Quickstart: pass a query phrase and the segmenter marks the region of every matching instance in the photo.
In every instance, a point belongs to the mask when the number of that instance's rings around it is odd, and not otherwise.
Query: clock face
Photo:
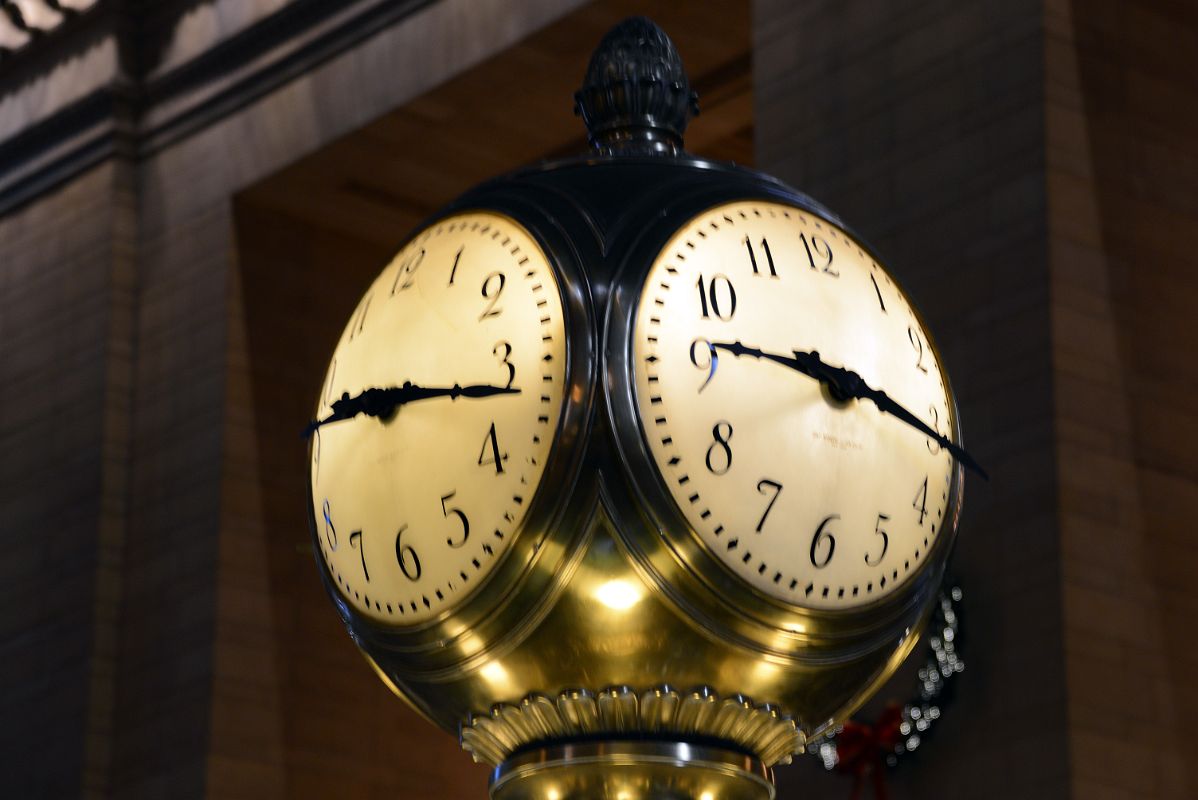
[[[409,383],[434,392],[418,400],[410,396],[390,415],[359,415],[322,424],[313,435],[310,462],[311,492],[319,551],[340,594],[351,606],[376,621],[406,626],[426,621],[460,604],[496,565],[520,527],[539,484],[562,411],[566,352],[562,302],[554,271],[532,236],[513,220],[493,213],[458,214],[435,223],[412,240],[383,271],[361,300],[339,342],[326,374],[317,419],[333,416],[335,400],[356,398],[369,389],[395,389]]]
[[[951,403],[942,368],[922,324],[902,292],[870,255],[842,230],[809,212],[770,202],[735,202],[710,210],[689,221],[658,254],[644,283],[633,325],[632,354],[636,405],[644,438],[674,502],[705,547],[739,578],[777,600],[807,608],[842,609],[866,605],[889,595],[920,570],[944,528],[954,462],[936,441],[866,400],[838,400],[820,381],[767,355],[796,361],[795,351],[816,352],[823,363],[853,371],[937,431],[950,437]],[[737,344],[761,350],[759,357],[737,349]]]

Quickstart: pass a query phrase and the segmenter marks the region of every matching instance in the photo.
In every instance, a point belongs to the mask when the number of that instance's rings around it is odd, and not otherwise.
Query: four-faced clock
[[[845,718],[902,663],[923,630],[957,528],[965,454],[948,377],[926,329],[907,297],[871,254],[827,212],[768,176],[688,156],[680,146],[695,101],[673,44],[647,20],[632,17],[604,37],[576,99],[595,149],[586,156],[547,163],[488,182],[454,201],[452,210],[419,231],[365,293],[336,346],[310,432],[309,511],[321,576],[355,642],[387,685],[493,767],[493,797],[554,796],[567,784],[589,797],[661,793],[757,797],[771,795],[769,769]]]
[[[686,223],[661,250],[644,280],[631,334],[631,365],[639,425],[660,477],[695,537],[730,571],[773,600],[811,609],[852,609],[883,599],[918,573],[947,526],[958,461],[971,463],[959,446],[951,391],[929,334],[904,293],[861,245],[842,229],[809,211],[773,202],[735,202],[715,207]]]
[[[347,604],[374,621],[397,626],[424,624],[458,606],[498,563],[523,522],[543,474],[564,404],[565,329],[559,285],[543,251],[520,223],[492,212],[471,212],[443,218],[415,236],[378,277],[360,301],[334,352],[311,433],[310,482],[317,545],[333,585]]]

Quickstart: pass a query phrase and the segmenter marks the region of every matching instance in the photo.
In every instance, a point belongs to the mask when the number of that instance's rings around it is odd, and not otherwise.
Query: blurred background
[[[952,574],[964,592],[959,647],[965,663],[929,736],[884,777],[892,798],[1191,798],[1198,792],[1191,731],[1198,714],[1198,535],[1198,334],[1193,323],[1198,290],[1198,6],[1187,0],[748,0],[0,0],[0,795],[16,798],[485,798],[487,771],[388,693],[350,643],[320,586],[309,546],[302,430],[336,338],[362,291],[419,221],[476,182],[531,162],[586,150],[571,104],[591,51],[609,27],[630,13],[651,16],[674,38],[703,107],[685,139],[691,153],[753,166],[783,179],[836,211],[885,256],[931,325],[958,394],[966,441],[993,479],[969,482]],[[780,798],[850,797],[854,781],[809,756],[777,771]],[[888,684],[862,721],[915,694],[914,666]]]

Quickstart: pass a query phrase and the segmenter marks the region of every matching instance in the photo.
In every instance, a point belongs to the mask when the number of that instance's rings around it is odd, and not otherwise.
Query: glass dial
[[[905,295],[871,256],[841,229],[803,210],[770,202],[738,202],[714,208],[687,223],[658,254],[644,283],[634,322],[632,353],[637,408],[644,437],[673,500],[702,542],[728,569],[763,593],[785,602],[811,608],[851,608],[882,599],[918,572],[943,529],[954,463],[949,453],[929,437],[867,400],[839,400],[835,389],[810,374],[813,363],[851,370],[943,435],[950,435],[951,403],[942,368],[927,333]]]
[[[323,387],[317,419],[336,416],[335,401],[356,402],[374,388],[404,397],[391,413],[362,413],[320,425],[312,437],[310,465],[313,510],[320,553],[339,592],[352,607],[376,620],[399,625],[420,623],[457,606],[497,563],[522,523],[541,478],[563,407],[565,332],[559,285],[544,253],[526,230],[509,218],[479,211],[446,218],[420,233],[386,267],[360,301],[334,352]]]

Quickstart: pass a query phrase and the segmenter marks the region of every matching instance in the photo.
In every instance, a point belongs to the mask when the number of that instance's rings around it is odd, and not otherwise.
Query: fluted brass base
[[[621,741],[617,740],[558,744],[518,753],[494,769],[490,784],[491,800],[773,800],[775,793],[771,771],[757,759],[742,753],[709,746],[669,741]]]

